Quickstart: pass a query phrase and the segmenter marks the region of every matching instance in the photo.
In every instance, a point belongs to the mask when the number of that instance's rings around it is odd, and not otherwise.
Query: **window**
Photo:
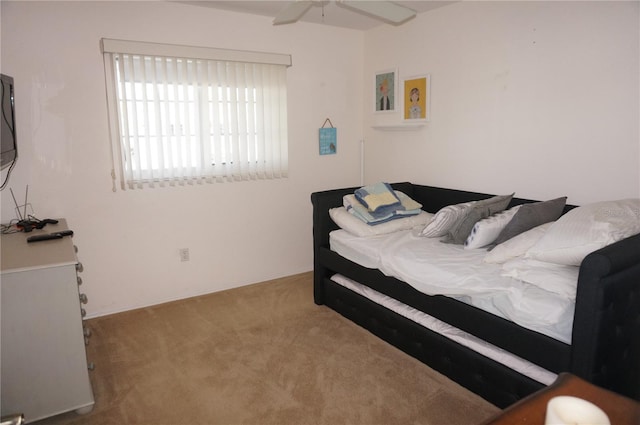
[[[104,58],[111,138],[114,155],[114,191],[117,177],[122,189],[181,183],[225,181],[287,177],[287,133],[286,68],[292,63],[289,55],[202,48],[102,39]]]

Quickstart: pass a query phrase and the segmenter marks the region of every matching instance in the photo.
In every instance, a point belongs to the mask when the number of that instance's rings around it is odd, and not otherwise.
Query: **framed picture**
[[[403,118],[407,121],[429,121],[430,113],[430,75],[409,78],[404,80],[403,91],[404,98],[403,107]]]
[[[399,99],[398,93],[397,70],[395,69],[377,72],[375,73],[374,84],[374,111],[377,113],[391,112],[396,111],[396,104]]]

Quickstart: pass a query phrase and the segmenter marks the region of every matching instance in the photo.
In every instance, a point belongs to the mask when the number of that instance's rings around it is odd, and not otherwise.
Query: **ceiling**
[[[360,30],[367,30],[380,25],[388,25],[381,21],[340,6],[336,5],[335,1],[319,1],[299,20],[307,22]],[[256,1],[242,0],[220,1],[197,0],[195,1],[178,1],[186,4],[244,13],[266,16],[273,18],[292,0],[260,0]],[[416,0],[396,1],[393,2],[410,8],[421,13],[456,2],[454,1]]]

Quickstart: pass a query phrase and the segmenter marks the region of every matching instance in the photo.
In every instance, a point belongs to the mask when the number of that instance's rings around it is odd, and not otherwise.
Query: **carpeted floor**
[[[69,424],[200,424],[205,425],[228,424],[328,424],[431,424],[435,425],[476,424],[498,412],[497,408],[325,307],[314,305],[312,295],[312,273],[298,275],[208,295],[89,320],[92,335],[87,357],[97,365],[91,376],[96,402],[93,412],[81,416],[71,412],[37,422],[38,425]]]

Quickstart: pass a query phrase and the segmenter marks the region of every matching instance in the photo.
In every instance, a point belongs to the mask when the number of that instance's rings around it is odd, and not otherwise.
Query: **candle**
[[[547,406],[545,421],[545,425],[611,425],[608,416],[597,406],[585,400],[570,396],[560,396],[552,398],[548,403]]]

